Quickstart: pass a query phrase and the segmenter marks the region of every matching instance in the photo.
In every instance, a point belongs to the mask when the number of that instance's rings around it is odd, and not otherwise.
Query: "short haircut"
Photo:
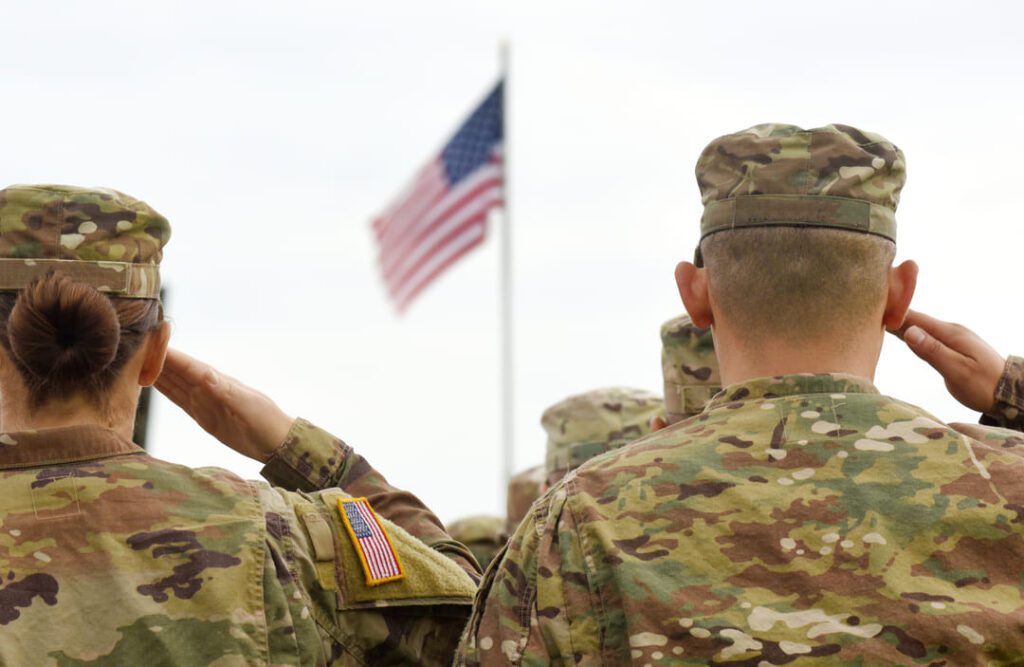
[[[706,237],[701,244],[701,251],[707,271],[712,299],[731,324],[750,333],[755,342],[764,338],[781,339],[796,343],[820,340],[824,337],[834,337],[841,346],[841,333],[850,326],[862,326],[877,314],[887,295],[889,270],[895,255],[895,244],[887,239],[869,234],[826,228],[771,226],[722,231]]]

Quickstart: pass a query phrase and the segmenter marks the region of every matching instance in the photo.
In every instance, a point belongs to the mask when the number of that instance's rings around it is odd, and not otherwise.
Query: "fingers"
[[[902,338],[911,350],[920,358],[927,362],[941,374],[947,376],[961,367],[966,360],[965,356],[952,349],[919,325],[915,324],[908,327],[904,330]]]
[[[204,376],[211,373],[216,377],[216,371],[210,366],[178,350],[169,348],[161,376],[177,377],[187,384],[198,385],[204,382]]]
[[[922,312],[911,310],[908,314],[902,329],[904,332],[912,327],[918,327],[924,330],[933,337],[948,346],[959,349],[959,344],[965,336],[972,337],[973,333],[959,325],[934,318]]]
[[[184,403],[188,400],[188,394],[177,382],[162,376],[155,382],[154,386],[157,390],[178,405],[184,407]]]
[[[180,351],[171,349],[168,353],[164,368],[154,385],[160,392],[190,415],[194,419],[202,419],[196,410],[212,409],[228,398],[230,383],[224,382],[218,372],[209,365],[199,361]]]

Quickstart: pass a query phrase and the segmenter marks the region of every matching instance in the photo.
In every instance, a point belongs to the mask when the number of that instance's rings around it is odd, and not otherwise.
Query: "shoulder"
[[[573,512],[581,523],[596,515],[590,508],[620,507],[642,505],[645,501],[656,502],[654,496],[635,496],[628,490],[652,483],[657,478],[669,476],[673,479],[681,479],[699,472],[702,463],[715,455],[714,449],[721,433],[711,439],[708,415],[698,415],[648,435],[619,448],[590,459],[568,474],[549,491],[551,495],[547,506],[539,508],[547,514],[554,510],[560,512]]]

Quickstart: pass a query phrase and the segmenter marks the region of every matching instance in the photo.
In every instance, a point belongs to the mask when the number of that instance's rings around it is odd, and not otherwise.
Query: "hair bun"
[[[19,294],[6,325],[12,354],[29,372],[45,382],[54,381],[63,384],[77,384],[109,366],[116,356],[120,337],[120,326],[117,313],[110,299],[89,285],[75,282],[66,276],[51,273],[36,280]]]

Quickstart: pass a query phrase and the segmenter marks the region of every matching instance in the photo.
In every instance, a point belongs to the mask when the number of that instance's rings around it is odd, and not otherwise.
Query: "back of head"
[[[808,130],[789,125],[766,124],[713,140],[702,154],[695,169],[705,209],[701,224],[702,234],[696,262],[707,267],[711,298],[736,329],[749,332],[751,339],[784,337],[792,343],[819,339],[867,322],[884,306],[889,268],[895,253],[895,212],[906,174],[903,153],[884,137],[839,124]]]
[[[712,396],[721,390],[721,379],[711,330],[695,326],[688,314],[670,320],[661,325],[660,333],[662,344],[662,370],[663,374],[665,411],[667,423],[671,424],[700,413]]]
[[[112,190],[50,185],[8,187],[0,192],[0,343],[13,362],[27,390],[30,404],[37,407],[49,401],[80,395],[100,405],[104,394],[149,331],[156,327],[162,319],[158,265],[170,231],[167,221],[144,203]]]
[[[547,485],[554,484],[567,473],[595,456],[633,441],[650,432],[650,420],[662,412],[664,405],[661,398],[643,390],[624,387],[612,387],[570,396],[544,411],[541,422],[548,436],[545,466]]]

